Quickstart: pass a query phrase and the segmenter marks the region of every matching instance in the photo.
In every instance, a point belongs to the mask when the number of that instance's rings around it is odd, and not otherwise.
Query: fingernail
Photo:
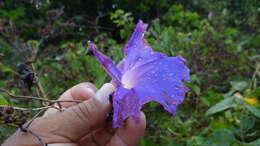
[[[113,85],[111,83],[107,83],[103,85],[100,89],[100,90],[97,91],[96,94],[95,98],[100,101],[100,102],[108,105],[110,104],[109,99],[109,95],[113,93],[115,89]]]

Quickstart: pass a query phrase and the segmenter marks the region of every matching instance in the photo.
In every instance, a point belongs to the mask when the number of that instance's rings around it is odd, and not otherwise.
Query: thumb
[[[29,128],[33,131],[47,143],[67,142],[76,141],[92,131],[100,127],[105,123],[106,115],[111,111],[112,107],[109,101],[109,95],[114,91],[114,87],[111,83],[107,83],[103,85],[99,91],[97,91],[95,97],[85,101],[82,103],[73,106],[69,108],[62,112],[57,112],[57,113],[35,119],[35,120]]]
[[[105,122],[106,117],[108,113],[112,110],[112,107],[109,101],[109,96],[114,90],[114,88],[112,84],[108,83],[103,85],[99,91],[97,91],[95,97],[74,106],[73,106],[62,113],[59,114],[50,119],[54,122],[57,121],[58,128],[60,128],[55,131],[55,134],[62,135],[62,136],[70,138],[72,140],[77,140],[94,130],[102,126]],[[52,118],[56,118],[57,120],[53,121],[55,120]]]

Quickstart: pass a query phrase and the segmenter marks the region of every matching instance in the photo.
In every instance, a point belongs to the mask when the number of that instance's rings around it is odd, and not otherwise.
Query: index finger
[[[60,96],[59,100],[83,100],[81,101],[87,100],[95,96],[95,91],[96,93],[97,89],[93,84],[86,82],[85,82],[74,86],[66,91]],[[65,108],[67,108],[76,104],[78,104],[75,102],[61,102],[60,105]],[[45,113],[44,116],[54,113],[55,113],[59,110],[53,108],[49,108]]]
[[[66,91],[60,96],[59,100],[80,100],[84,101],[90,99],[90,98],[95,96],[95,91],[96,93],[97,89],[93,84],[86,82],[85,83],[81,83],[77,85],[74,86]],[[64,102],[60,104],[66,108],[76,104],[77,103],[71,102]]]

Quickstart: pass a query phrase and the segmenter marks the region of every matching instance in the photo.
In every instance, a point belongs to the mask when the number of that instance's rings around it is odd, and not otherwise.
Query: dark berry
[[[3,108],[2,108],[0,108],[0,112],[2,112],[3,114],[4,110]]]
[[[29,68],[28,70],[28,66],[29,65],[25,64],[21,63],[23,64],[18,64],[17,68],[18,66],[18,73],[21,74],[21,75],[27,73],[25,72],[30,72]]]
[[[8,114],[12,114],[14,111],[13,107],[8,107],[5,109],[5,113]]]
[[[33,82],[35,78],[35,73],[31,71],[30,70],[28,65],[26,64],[19,64],[18,67],[18,72],[20,75],[20,79],[25,86],[26,84],[26,88],[27,87],[30,92],[31,90],[31,88],[33,84]]]
[[[4,116],[4,112],[2,111],[0,111],[0,117]]]
[[[14,117],[10,116],[5,116],[4,119],[4,121],[6,124],[15,122],[16,119]]]
[[[27,119],[26,117],[21,117],[17,123],[17,124],[21,126],[26,123]]]

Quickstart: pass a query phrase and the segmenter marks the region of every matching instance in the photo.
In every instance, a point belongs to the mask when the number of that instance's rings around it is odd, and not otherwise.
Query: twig
[[[56,106],[53,105],[41,107],[35,108],[27,108],[17,107],[4,105],[0,105],[0,108],[9,108],[10,107],[16,110],[29,111],[35,111],[47,109],[52,108],[60,110],[60,108]]]
[[[38,89],[40,93],[43,98],[48,99],[48,98],[44,90],[38,77],[36,77],[36,83],[37,89]],[[36,72],[36,70],[34,64],[35,63],[31,63],[32,71],[35,72]],[[34,58],[35,60],[35,57]]]
[[[34,116],[29,122],[23,125],[19,125],[20,130],[23,132],[27,132],[31,134],[37,138],[37,139],[40,143],[40,145],[45,146],[47,146],[47,144],[45,144],[39,136],[31,130],[30,131],[29,127],[31,124],[40,114],[41,113],[45,110],[43,109],[41,110],[36,114]],[[19,126],[17,125],[11,125],[17,127]]]
[[[27,133],[28,132],[37,138],[40,143],[40,145],[45,146],[47,146],[47,144],[45,144],[39,136],[35,133],[29,129],[27,129]]]
[[[32,47],[34,48],[33,52],[34,51],[29,61],[30,61],[30,66],[31,64],[32,71],[36,73],[36,68],[34,64],[35,63],[37,58],[36,58],[38,54],[39,50],[39,48],[37,47]],[[36,75],[36,86],[39,91],[39,92],[43,98],[48,99],[48,98],[38,77]],[[43,104],[45,104],[44,102]]]
[[[37,138],[41,145],[43,146],[47,146],[47,144],[45,144],[39,136],[35,133],[29,129],[29,127],[32,123],[44,110],[45,109],[41,109],[37,114],[35,114],[33,118],[27,123],[21,126],[20,128],[22,132],[28,132]]]
[[[10,96],[10,97],[19,98],[29,99],[33,99],[43,101],[49,101],[43,98],[30,96],[16,95],[11,94],[10,92],[5,89],[1,88],[0,87],[0,91],[4,92]]]
[[[83,101],[79,100],[51,100],[39,97],[30,96],[16,95],[13,94],[6,90],[7,89],[0,88],[0,91],[4,92],[8,95],[13,98],[30,99],[37,100],[47,102],[50,104],[65,102],[71,102],[80,103]]]
[[[43,109],[41,110],[36,114],[35,114],[31,120],[27,123],[26,123],[19,128],[24,132],[26,132],[29,127],[34,120],[45,110]]]
[[[38,97],[41,97],[40,93],[37,87],[36,89],[36,93]]]

